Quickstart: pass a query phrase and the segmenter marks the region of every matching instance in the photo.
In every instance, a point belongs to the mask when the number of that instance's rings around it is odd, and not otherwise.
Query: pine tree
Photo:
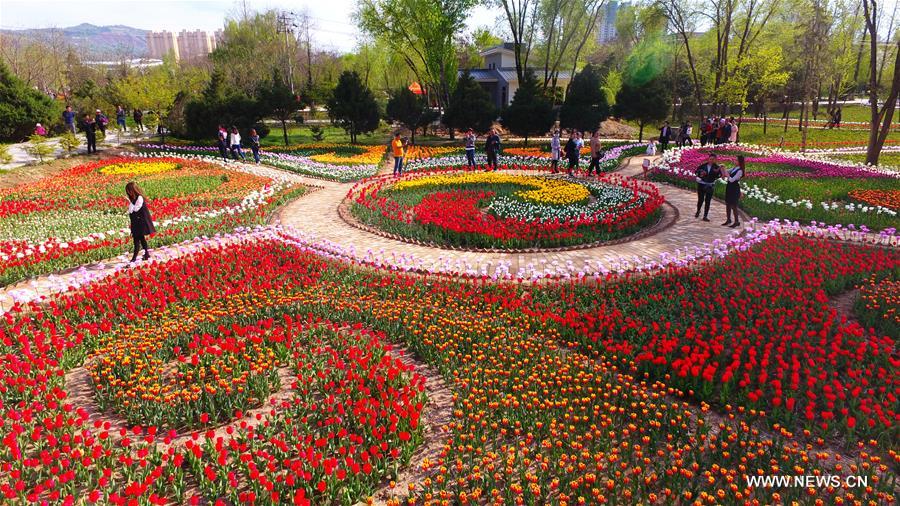
[[[5,63],[0,62],[0,139],[17,141],[28,135],[34,127],[35,123],[49,124],[60,119],[61,106],[49,97],[29,87],[12,73]]]
[[[371,132],[377,129],[380,122],[379,108],[371,91],[362,82],[358,73],[354,71],[344,71],[340,76],[331,96],[327,102],[328,114],[333,124],[340,126],[351,136],[351,143],[356,143],[358,134]]]
[[[573,77],[566,95],[565,100],[560,110],[560,123],[565,128],[572,128],[582,131],[593,131],[598,128],[600,123],[609,116],[609,107],[603,87],[603,80],[600,74],[600,69],[589,63],[583,70]]]
[[[479,132],[485,132],[490,128],[496,118],[496,108],[488,93],[466,72],[458,80],[455,88],[450,97],[450,102],[444,114],[443,122],[448,128],[461,130],[471,128]]]
[[[617,116],[624,119],[637,121],[639,125],[639,140],[643,141],[643,132],[645,125],[655,121],[660,121],[666,118],[668,112],[671,108],[671,94],[661,75],[637,85],[633,80],[626,80],[617,94],[615,110]]]
[[[511,103],[502,113],[502,125],[514,134],[524,137],[526,146],[530,136],[546,133],[555,119],[555,113],[552,102],[541,92],[538,82],[533,73],[529,71],[525,75],[524,79],[515,94]]]

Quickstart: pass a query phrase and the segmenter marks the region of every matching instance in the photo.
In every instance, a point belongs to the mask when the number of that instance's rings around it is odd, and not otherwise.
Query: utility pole
[[[284,50],[287,67],[287,74],[291,92],[295,93],[293,77],[293,68],[292,55],[290,49],[290,42],[293,38],[293,31],[297,26],[294,13],[290,11],[284,11],[277,15],[277,25],[276,29],[279,34],[284,33]]]

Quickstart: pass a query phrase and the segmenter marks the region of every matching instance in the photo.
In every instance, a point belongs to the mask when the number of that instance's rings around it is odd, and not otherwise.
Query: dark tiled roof
[[[479,81],[498,80],[497,71],[490,69],[471,69],[467,71],[475,80]],[[459,75],[461,75],[465,72],[460,70]]]

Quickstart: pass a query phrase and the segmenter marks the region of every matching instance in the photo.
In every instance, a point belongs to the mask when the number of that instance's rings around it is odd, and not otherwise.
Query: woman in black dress
[[[130,228],[134,243],[134,250],[131,262],[135,262],[142,247],[144,252],[142,259],[146,260],[150,258],[146,236],[154,234],[156,231],[146,202],[138,186],[133,181],[126,184],[125,190],[128,201],[128,213],[130,221]]]
[[[740,188],[740,181],[744,175],[745,171],[745,156],[737,156],[738,165],[731,168],[725,176],[727,181],[725,198],[726,206],[727,221],[721,225],[736,228],[740,226],[738,210],[738,205],[741,193]],[[734,221],[732,225],[732,212],[734,215]]]

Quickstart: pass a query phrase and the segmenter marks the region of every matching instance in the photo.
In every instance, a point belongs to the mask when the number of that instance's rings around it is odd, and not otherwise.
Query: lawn
[[[321,124],[324,136],[320,141],[314,138],[309,125],[288,125],[288,135],[289,145],[306,144],[317,142],[338,143],[350,143],[350,137],[343,129],[329,124]],[[383,123],[375,132],[368,134],[360,134],[357,141],[362,144],[389,144],[391,128]],[[268,135],[260,140],[261,146],[284,146],[284,137],[280,124],[267,124],[271,129]]]

